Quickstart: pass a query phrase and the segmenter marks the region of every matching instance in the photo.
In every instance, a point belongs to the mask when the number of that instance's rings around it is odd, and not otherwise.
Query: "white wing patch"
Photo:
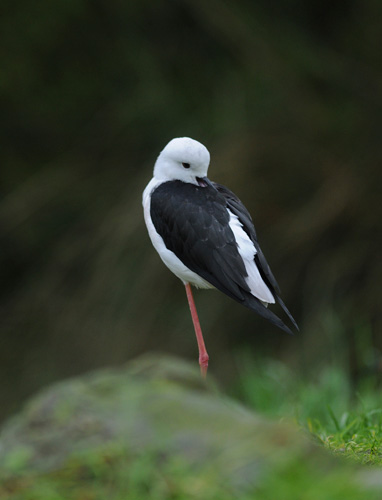
[[[243,227],[238,218],[238,217],[229,210],[230,218],[229,224],[234,234],[238,247],[239,253],[243,260],[248,275],[245,279],[253,295],[266,304],[271,303],[275,303],[275,300],[271,292],[263,280],[255,262],[254,257],[257,252],[252,242],[243,229]]]

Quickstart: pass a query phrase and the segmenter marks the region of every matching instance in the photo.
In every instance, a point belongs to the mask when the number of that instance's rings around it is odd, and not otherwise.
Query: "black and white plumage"
[[[237,196],[227,188],[208,179],[207,174],[210,158],[209,152],[201,143],[189,138],[176,138],[169,142],[160,154],[155,164],[153,178],[147,186],[143,194],[144,217],[152,243],[168,268],[186,285],[190,284],[200,288],[216,288],[243,305],[253,310],[280,328],[291,334],[291,330],[266,305],[278,302],[296,328],[297,324],[281,299],[279,287],[259,246],[255,229],[250,214]]]

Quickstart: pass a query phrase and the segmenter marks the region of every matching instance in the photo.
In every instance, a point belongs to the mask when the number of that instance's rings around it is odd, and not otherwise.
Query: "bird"
[[[155,162],[152,178],[144,190],[142,201],[145,221],[151,242],[164,263],[184,284],[197,341],[199,353],[199,363],[202,376],[206,377],[209,360],[195,304],[191,287],[217,289],[244,306],[252,310],[286,332],[292,334],[291,329],[267,306],[277,302],[281,307],[293,325],[298,331],[298,325],[280,297],[280,289],[259,245],[255,228],[250,214],[238,197],[225,186],[209,180],[207,174],[210,162],[210,153],[204,145],[197,141],[188,137],[179,137],[171,140],[160,153]]]

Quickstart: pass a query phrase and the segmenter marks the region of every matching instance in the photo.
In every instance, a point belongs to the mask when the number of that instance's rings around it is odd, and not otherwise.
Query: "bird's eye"
[[[188,163],[182,163],[182,166],[187,169],[190,168],[190,164]]]

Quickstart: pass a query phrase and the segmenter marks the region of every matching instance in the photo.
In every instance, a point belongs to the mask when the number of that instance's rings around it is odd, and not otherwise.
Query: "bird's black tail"
[[[249,308],[275,325],[289,334],[293,335],[293,333],[289,327],[274,313],[269,309],[258,299],[249,293],[246,293],[245,301],[241,303]],[[276,294],[276,299],[279,303],[288,316],[295,327],[299,330],[297,324],[283,302]]]
[[[276,301],[278,302],[296,329],[299,331],[299,328],[295,320],[286,306],[282,299],[276,294],[275,295]]]

